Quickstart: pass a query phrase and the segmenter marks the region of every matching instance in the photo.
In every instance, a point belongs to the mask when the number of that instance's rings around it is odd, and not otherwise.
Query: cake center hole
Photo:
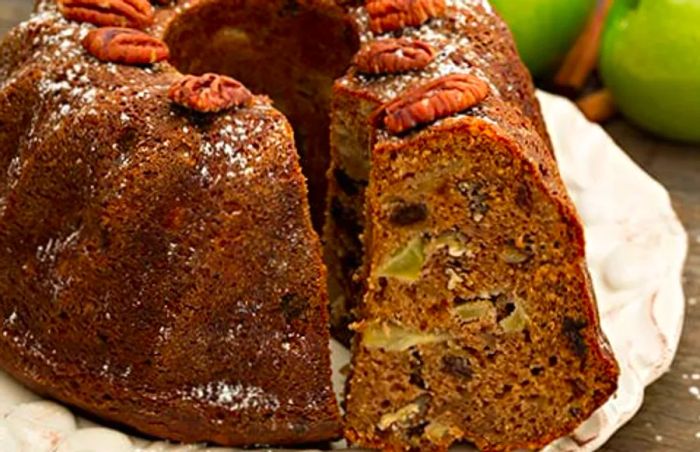
[[[171,61],[178,70],[187,74],[199,74],[211,72],[232,76],[242,82],[256,94],[266,94],[272,98],[275,106],[285,114],[292,124],[303,170],[309,182],[310,202],[315,228],[321,230],[326,192],[326,172],[329,162],[330,101],[333,82],[344,73],[359,46],[358,37],[349,18],[337,7],[310,8],[289,0],[260,0],[246,1],[223,0],[219,2],[207,2],[186,12],[171,24],[164,37],[171,50]]]

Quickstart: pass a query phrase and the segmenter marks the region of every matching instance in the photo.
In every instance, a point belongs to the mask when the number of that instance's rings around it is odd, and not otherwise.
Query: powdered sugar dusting
[[[477,76],[489,85],[492,95],[500,96],[500,89],[481,68],[491,66],[494,55],[487,51],[476,52],[466,30],[486,27],[493,28],[495,22],[491,16],[493,12],[487,0],[446,0],[447,11],[444,17],[435,18],[418,27],[407,27],[398,32],[388,33],[384,35],[376,36],[369,30],[369,20],[365,7],[358,7],[354,12],[361,32],[361,41],[364,45],[376,39],[382,39],[400,33],[401,37],[424,41],[437,50],[434,60],[423,70],[383,76],[370,76],[357,74],[353,77],[347,77],[339,82],[351,87],[356,84],[371,91],[382,102],[387,102],[395,98],[405,91],[428,80],[455,73],[470,74]]]
[[[40,262],[55,262],[59,254],[65,249],[74,246],[80,234],[80,229],[77,229],[63,239],[59,239],[49,238],[47,242],[43,245],[38,246],[36,253],[36,259]]]
[[[356,7],[353,11],[360,30],[361,44],[365,46],[376,40],[397,37],[419,40],[431,45],[435,50],[435,56],[432,62],[421,70],[389,75],[367,75],[352,71],[337,83],[353,91],[358,91],[375,97],[372,101],[376,106],[390,102],[409,90],[428,82],[452,74],[472,75],[484,81],[490,87],[487,99],[479,105],[459,114],[436,120],[429,127],[439,127],[466,116],[479,119],[489,124],[501,124],[493,118],[502,118],[503,103],[516,102],[520,97],[517,92],[523,86],[513,86],[503,69],[513,65],[514,45],[498,36],[508,36],[507,26],[496,16],[488,0],[445,0],[446,10],[441,16],[433,18],[418,27],[409,27],[376,36],[369,28],[369,18],[365,6]],[[399,141],[404,139],[380,129],[378,137],[382,140]],[[517,123],[508,125],[517,129]]]
[[[8,318],[3,320],[0,324],[0,331],[3,338],[9,338],[16,347],[28,355],[40,360],[50,366],[55,368],[55,362],[52,357],[55,353],[55,350],[47,351],[36,339],[31,330],[20,330],[19,321],[19,316],[16,311],[13,311]]]
[[[445,2],[448,8],[453,7],[463,7],[467,6],[476,7],[480,7],[488,14],[493,14],[493,10],[490,4],[489,0],[446,0]]]
[[[2,327],[3,331],[3,335],[5,336],[8,334],[3,330],[13,327],[17,321],[18,317],[17,311],[13,310],[9,317],[3,320]]]
[[[188,400],[194,400],[226,408],[233,411],[239,411],[251,409],[256,409],[275,410],[279,408],[280,402],[276,396],[267,392],[258,386],[218,381],[194,387],[190,389],[180,393],[182,398]]]
[[[268,161],[270,153],[278,153],[291,143],[289,134],[285,129],[285,122],[279,117],[269,114],[273,109],[265,102],[261,101],[241,114],[234,113],[224,116],[218,123],[218,127],[211,130],[208,135],[204,136],[200,148],[202,155],[210,159],[222,156],[226,166],[226,171],[222,175],[229,179],[236,178],[242,178],[244,183],[248,183],[252,176],[265,176],[264,167]],[[211,182],[214,173],[207,165],[200,167],[200,173],[204,181]],[[214,178],[213,182],[217,182],[219,178]],[[269,174],[270,179],[275,176]]]

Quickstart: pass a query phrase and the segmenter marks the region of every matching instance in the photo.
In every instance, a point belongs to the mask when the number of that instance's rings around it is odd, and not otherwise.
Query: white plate
[[[681,273],[687,250],[687,237],[671,206],[668,192],[629,159],[599,126],[589,123],[568,100],[545,93],[538,93],[554,144],[562,176],[585,224],[589,266],[598,300],[603,326],[620,363],[621,373],[618,392],[570,437],[561,439],[546,448],[546,452],[595,450],[637,412],[643,400],[644,388],[668,369],[675,354],[682,326],[684,301],[681,284]],[[152,443],[79,419],[58,404],[42,400],[0,372],[0,449],[5,452],[100,452],[233,450],[205,448],[201,446],[176,446],[161,442]],[[349,358],[348,352],[334,342],[333,351],[336,390],[341,391],[342,383],[338,370]]]

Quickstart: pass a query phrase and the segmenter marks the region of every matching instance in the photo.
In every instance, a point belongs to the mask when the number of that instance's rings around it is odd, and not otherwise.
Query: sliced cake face
[[[368,195],[368,219],[365,244],[368,262],[367,293],[358,313],[352,372],[348,388],[347,417],[349,437],[362,445],[397,450],[411,447],[442,450],[457,440],[467,440],[488,451],[538,447],[568,432],[590,415],[616,388],[617,368],[609,351],[601,342],[596,310],[585,267],[581,227],[566,198],[553,197],[538,169],[511,136],[480,120],[455,120],[403,142],[381,144],[374,151]]]
[[[306,188],[289,123],[264,97],[253,97],[217,113],[196,112],[171,102],[168,89],[183,78],[167,64],[130,65],[101,62],[80,44],[95,27],[65,20],[50,1],[43,4],[39,13],[9,36],[1,51],[14,56],[0,61],[0,279],[0,366],[38,392],[146,434],[179,441],[232,445],[308,443],[336,439],[342,430],[331,384],[327,300],[320,243],[311,226]],[[205,96],[195,90],[187,99],[194,105]],[[228,85],[210,103],[231,95]]]

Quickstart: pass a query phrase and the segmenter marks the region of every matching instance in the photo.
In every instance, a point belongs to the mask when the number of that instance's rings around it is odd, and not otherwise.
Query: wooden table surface
[[[700,146],[675,145],[652,137],[634,128],[622,120],[617,120],[606,126],[609,133],[632,158],[670,191],[676,211],[688,231],[690,242],[690,250],[684,274],[684,285],[686,296],[686,321],[677,356],[670,372],[648,388],[644,404],[640,412],[600,450],[626,452],[649,451],[700,451],[700,398],[690,394],[690,387],[700,387]],[[0,0],[0,36],[12,26],[29,15],[33,0]]]

